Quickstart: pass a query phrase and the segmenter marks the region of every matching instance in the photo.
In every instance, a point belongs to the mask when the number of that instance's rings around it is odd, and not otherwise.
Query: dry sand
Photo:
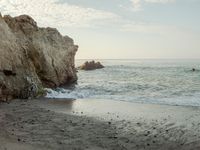
[[[4,103],[0,103],[0,150],[35,150],[40,149],[57,150],[100,150],[104,149],[113,150],[141,150],[145,149],[150,150],[163,150],[167,149],[172,150],[196,150],[200,149],[200,107],[169,106],[159,105],[142,104],[105,100],[68,100],[64,99],[56,100],[41,99],[39,100],[31,100],[27,101],[15,100],[8,104]]]

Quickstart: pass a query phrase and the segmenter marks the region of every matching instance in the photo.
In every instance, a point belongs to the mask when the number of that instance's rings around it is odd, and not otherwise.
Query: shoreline
[[[200,107],[186,106],[172,106],[148,104],[138,104],[126,102],[107,100],[98,101],[96,100],[73,100],[71,101],[63,99],[50,100],[48,99],[39,99],[26,101],[20,100],[15,100],[9,103],[0,103],[0,126],[1,144],[0,149],[4,150],[6,147],[8,150],[17,149],[68,149],[116,149],[132,149],[141,150],[139,149],[159,150],[172,149],[195,150],[200,148]],[[126,114],[131,114],[131,117]]]
[[[72,99],[68,99],[62,98],[58,99],[50,98],[51,99],[47,98],[45,102],[39,104],[44,108],[49,109],[56,112],[61,113],[75,115],[81,115],[79,116],[85,115],[89,117],[100,118],[100,119],[105,118],[103,119],[108,118],[114,120],[124,119],[127,120],[133,120],[134,118],[138,118],[137,119],[142,117],[146,119],[155,119],[168,118],[170,115],[175,121],[179,120],[189,118],[189,114],[194,114],[199,113],[200,115],[200,106],[190,106],[172,105],[144,103],[139,103],[124,101],[119,101],[107,99],[76,99],[78,100]]]

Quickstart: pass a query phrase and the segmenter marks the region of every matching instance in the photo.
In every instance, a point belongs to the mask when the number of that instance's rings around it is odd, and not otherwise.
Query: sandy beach
[[[102,149],[115,150],[119,149],[136,150],[141,150],[145,149],[150,150],[181,150],[196,150],[200,148],[200,107],[169,106],[165,105],[141,104],[107,100],[89,100],[43,99],[39,99],[35,100],[24,101],[20,100],[15,100],[9,103],[0,103],[0,149],[3,150],[43,149],[74,150],[98,150]]]
[[[97,1],[89,0],[0,0],[0,150],[200,150],[200,27],[200,0],[101,0]]]

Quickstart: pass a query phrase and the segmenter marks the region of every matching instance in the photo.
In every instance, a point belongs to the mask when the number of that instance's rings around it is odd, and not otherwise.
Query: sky
[[[37,22],[39,26],[46,27],[48,26],[56,28],[64,35],[68,35],[74,39],[75,44],[79,45],[79,49],[76,56],[77,59],[186,59],[200,59],[200,0],[0,0],[0,12],[4,15],[8,14],[12,16],[27,14],[33,17]]]

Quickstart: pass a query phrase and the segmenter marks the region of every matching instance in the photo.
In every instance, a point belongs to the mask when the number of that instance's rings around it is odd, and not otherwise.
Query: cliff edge
[[[66,36],[62,36],[56,29],[52,28],[42,28],[38,27],[36,22],[29,16],[23,15],[16,17],[12,17],[8,15],[2,17],[0,14],[0,101],[3,100],[4,101],[15,98],[26,98],[33,97],[37,96],[40,91],[43,87],[56,87],[65,84],[71,83],[77,81],[76,71],[74,63],[74,58],[78,48],[70,37]]]

